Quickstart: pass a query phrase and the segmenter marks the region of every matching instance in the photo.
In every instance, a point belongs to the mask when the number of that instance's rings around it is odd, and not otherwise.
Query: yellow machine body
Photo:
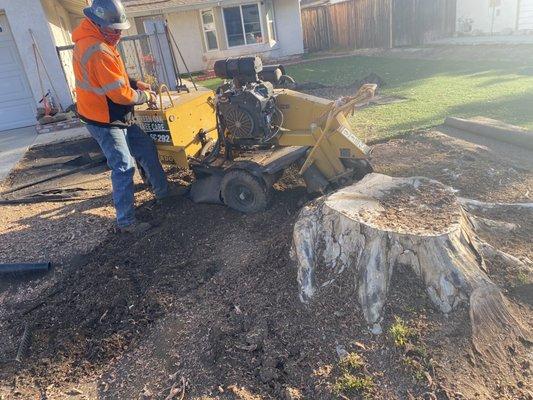
[[[333,101],[286,89],[275,89],[276,105],[283,114],[282,128],[272,143],[276,147],[291,147],[296,146],[308,148],[300,174],[304,175],[309,168],[317,169],[328,182],[342,182],[343,178],[353,172],[343,160],[367,159],[371,149],[363,143],[352,130],[346,118],[348,114],[369,101],[374,95],[375,85],[364,85],[355,96]],[[172,164],[182,168],[190,168],[190,160],[200,160],[203,156],[202,149],[211,141],[216,141],[217,132],[214,101],[215,95],[212,91],[199,91],[188,93],[160,93],[159,109],[140,109],[136,111],[137,123],[155,140],[161,162],[168,164]]]
[[[364,159],[368,158],[370,150],[353,132],[347,120],[344,112],[335,110],[335,103],[329,100],[286,89],[277,90],[276,103],[284,115],[282,132],[279,136],[277,142],[281,146],[307,146],[311,149],[300,172],[301,174],[313,163],[328,181],[333,181],[343,176],[348,168],[342,163],[342,159]]]
[[[205,141],[212,139],[216,140],[216,121],[213,103],[214,99],[214,92],[205,90],[186,93],[169,92],[167,96],[161,93],[161,102],[158,109],[139,108],[135,113],[136,121],[155,141],[160,159],[163,163],[175,165],[185,169],[189,168],[189,159],[199,157]]]

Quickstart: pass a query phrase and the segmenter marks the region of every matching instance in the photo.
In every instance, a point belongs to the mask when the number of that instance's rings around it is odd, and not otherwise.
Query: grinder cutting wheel
[[[372,171],[368,158],[371,150],[352,131],[345,116],[371,101],[377,85],[363,85],[355,96],[332,101],[285,89],[274,88],[282,81],[291,81],[280,66],[263,67],[261,59],[255,56],[216,61],[214,69],[217,77],[227,80],[215,91],[168,94],[168,101],[164,103],[161,89],[159,110],[141,110],[136,113],[138,123],[155,139],[161,161],[193,170],[196,178],[191,190],[191,198],[197,202],[223,203],[241,212],[255,212],[265,209],[271,200],[272,186],[286,168],[293,164],[297,164],[310,192],[324,192],[330,188],[352,183]]]

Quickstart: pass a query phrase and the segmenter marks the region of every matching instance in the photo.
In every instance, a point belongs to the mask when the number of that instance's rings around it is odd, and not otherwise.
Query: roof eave
[[[146,9],[134,11],[127,10],[128,16],[133,17],[138,17],[149,16],[179,12],[194,10],[202,9],[207,7],[220,6],[223,4],[220,0],[215,0],[199,4],[177,6],[177,5],[170,6],[154,9],[146,10]],[[238,3],[242,1],[237,1],[234,3]]]

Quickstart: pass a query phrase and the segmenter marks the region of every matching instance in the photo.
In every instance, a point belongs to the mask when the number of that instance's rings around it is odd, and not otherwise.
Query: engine
[[[261,80],[259,74],[263,72],[262,60],[257,57],[244,57],[236,59],[220,60],[215,63],[215,73],[218,78],[231,79],[230,83],[224,84],[217,89],[216,103],[218,116],[226,132],[226,136],[231,143],[240,146],[245,146],[265,144],[278,134],[283,118],[281,112],[276,105],[273,83]]]

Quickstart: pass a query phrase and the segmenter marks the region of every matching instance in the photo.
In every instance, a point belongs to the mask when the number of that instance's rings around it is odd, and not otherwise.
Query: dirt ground
[[[67,178],[53,185],[84,188],[87,199],[74,202],[0,206],[1,262],[52,259],[57,266],[51,273],[37,278],[4,276],[0,285],[0,333],[0,399],[370,399],[532,399],[531,360],[523,348],[510,349],[509,365],[487,365],[471,351],[468,309],[460,308],[447,317],[434,310],[418,279],[400,265],[394,274],[391,294],[385,310],[385,335],[369,335],[355,302],[346,300],[347,313],[331,313],[326,306],[304,307],[297,298],[296,270],[289,257],[293,222],[307,197],[304,186],[289,173],[278,184],[273,206],[263,214],[243,215],[221,206],[195,204],[183,198],[168,206],[156,205],[150,193],[139,184],[139,219],[153,222],[154,228],[141,238],[118,236],[112,232],[113,221],[108,174],[102,167]],[[418,175],[434,178],[456,189],[459,196],[487,201],[533,202],[533,156],[520,148],[481,141],[472,144],[457,132],[422,132],[374,146],[373,163],[377,172],[400,176]],[[532,259],[533,218],[530,211],[504,212],[495,208],[479,215],[519,224],[510,234],[483,238],[512,254]],[[489,265],[489,275],[498,282],[527,322],[532,322],[531,276],[495,263]],[[87,141],[31,151],[5,186],[13,186],[29,179],[31,169],[45,158],[60,155],[71,157],[95,145]],[[362,361],[361,376],[368,378],[364,387],[343,392],[343,365],[338,358],[347,352],[357,354]],[[25,326],[31,333],[31,343],[20,362],[13,362]],[[398,344],[389,328],[400,325],[406,329],[406,342]]]

